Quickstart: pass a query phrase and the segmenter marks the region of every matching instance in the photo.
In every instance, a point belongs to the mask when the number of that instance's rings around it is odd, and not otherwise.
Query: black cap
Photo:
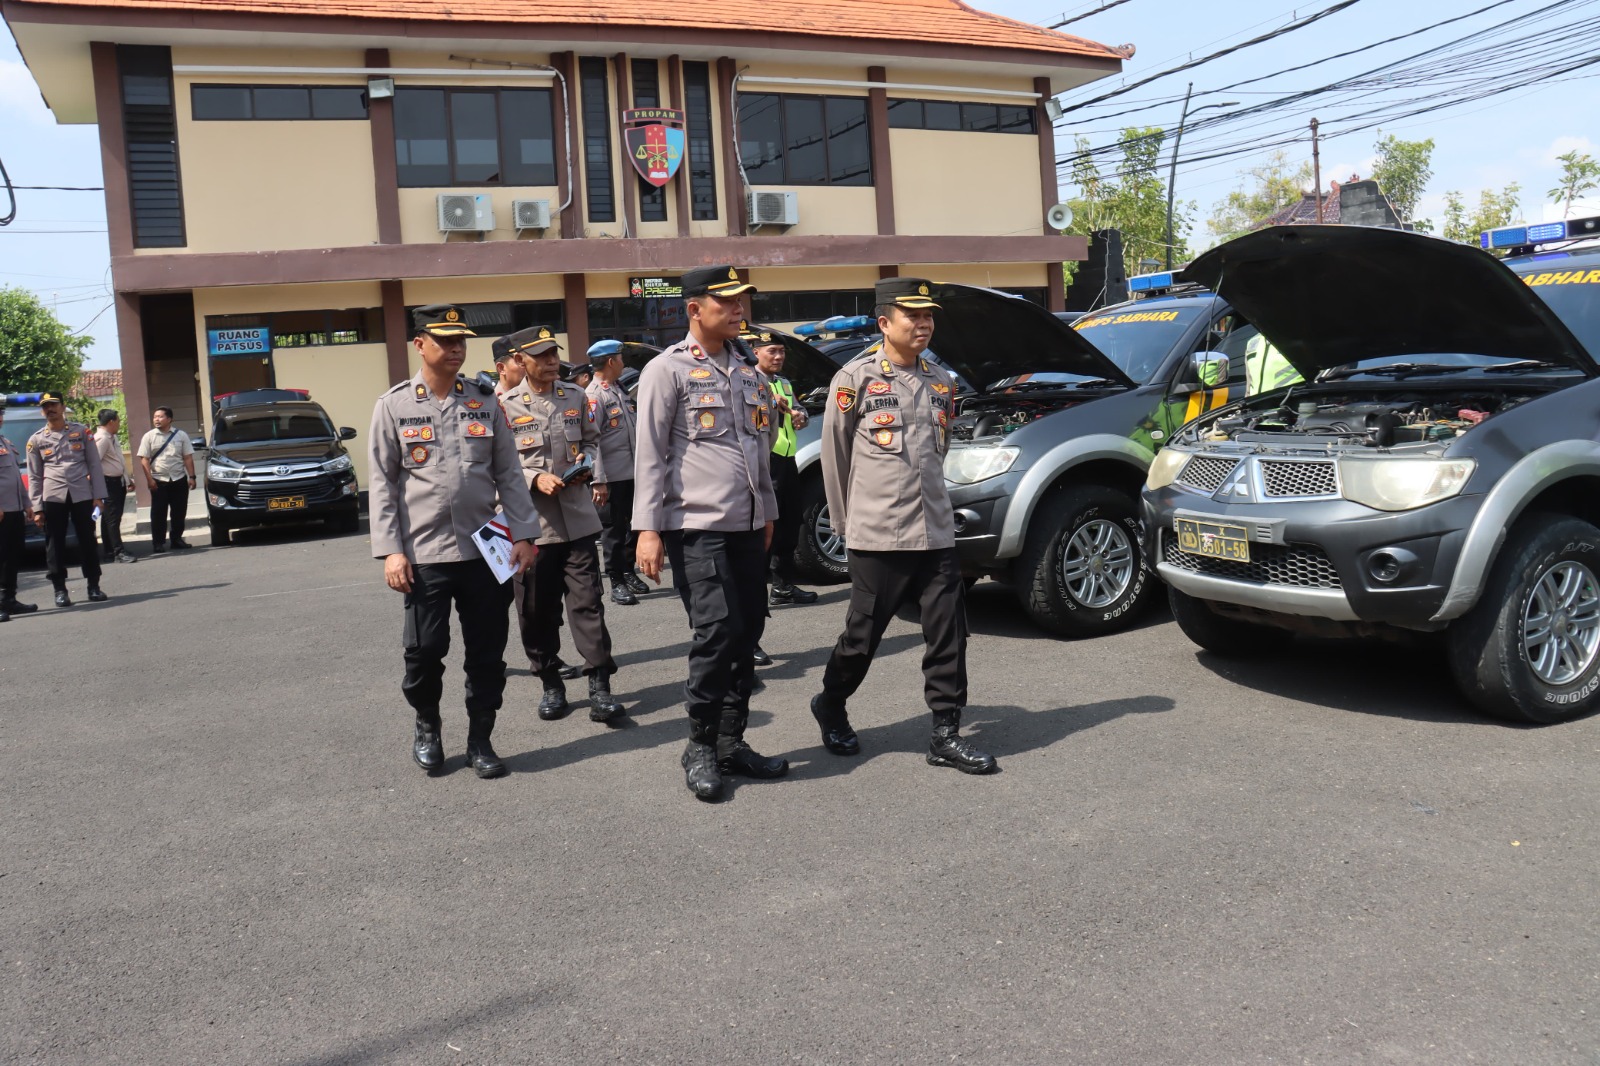
[[[740,339],[750,345],[757,347],[783,343],[780,337],[769,330],[751,326],[748,322],[741,322]]]
[[[931,285],[926,279],[897,277],[879,280],[875,286],[875,305],[880,306],[890,304],[908,309],[938,308],[940,306],[930,298]]]
[[[756,290],[754,286],[739,280],[737,270],[728,264],[698,268],[687,272],[682,277],[682,296],[686,298],[709,294],[720,297],[731,297]]]
[[[513,354],[509,335],[497,338],[492,342],[493,361],[497,364],[509,358]]]
[[[468,327],[466,314],[462,308],[449,304],[438,304],[419,307],[412,312],[413,335],[425,332],[437,336],[476,336],[475,332]]]
[[[520,355],[535,356],[561,349],[553,332],[549,326],[538,326],[520,330],[504,338],[512,350]]]
[[[120,414],[116,410],[107,408],[108,409],[101,409],[98,413],[98,424],[103,426],[109,423],[110,421],[120,419]]]
[[[40,394],[38,403],[40,407],[52,403],[64,403],[64,398],[60,393],[46,391]]]

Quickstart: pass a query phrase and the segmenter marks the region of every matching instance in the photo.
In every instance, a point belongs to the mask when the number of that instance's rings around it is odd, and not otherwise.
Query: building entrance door
[[[270,353],[264,354],[211,356],[209,366],[212,397],[243,391],[275,387],[275,377]]]

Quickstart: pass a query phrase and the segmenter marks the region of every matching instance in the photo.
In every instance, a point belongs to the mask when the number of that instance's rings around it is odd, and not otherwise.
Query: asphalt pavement
[[[308,530],[238,534],[239,546],[164,555],[106,571],[108,603],[53,610],[42,572],[25,572],[22,593],[42,609],[0,627],[5,848],[0,860],[1,1056],[25,1063],[1544,1063],[1600,1063],[1600,790],[1595,789],[1600,718],[1535,730],[1488,722],[1467,711],[1435,654],[1371,644],[1309,644],[1265,662],[1226,661],[1196,651],[1163,613],[1114,638],[1068,644],[1030,628],[1005,587],[986,581],[970,593],[971,701],[964,732],[1000,758],[1002,773],[981,779],[925,765],[917,631],[897,620],[852,711],[864,753],[846,760],[825,753],[806,707],[843,618],[846,589],[827,588],[819,606],[776,609],[763,644],[777,659],[753,705],[751,742],[793,765],[787,780],[738,783],[724,804],[699,804],[682,786],[684,615],[670,592],[609,612],[629,715],[621,728],[535,717],[538,685],[515,655],[495,745],[514,773],[485,782],[462,768],[466,719],[458,703],[445,714],[446,774],[429,780],[409,761],[410,717],[399,695],[401,606],[360,537]],[[458,631],[445,691],[460,693]]]

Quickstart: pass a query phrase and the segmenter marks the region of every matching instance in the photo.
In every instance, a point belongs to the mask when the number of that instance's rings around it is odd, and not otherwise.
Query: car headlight
[[[332,473],[338,473],[350,470],[353,466],[352,461],[347,455],[342,455],[322,464],[322,469],[327,472]]]
[[[206,474],[208,481],[240,481],[244,473],[244,467],[222,465],[215,462],[207,463]]]
[[[1383,511],[1400,511],[1414,509],[1456,496],[1463,490],[1476,466],[1475,460],[1391,459],[1345,460],[1339,464],[1343,498]]]
[[[1146,488],[1150,490],[1159,490],[1173,483],[1189,458],[1189,453],[1168,447],[1158,453],[1148,470]]]
[[[944,475],[947,481],[957,484],[971,484],[1001,475],[1010,469],[1020,454],[1020,448],[1006,445],[980,445],[953,449],[947,454],[944,465]]]

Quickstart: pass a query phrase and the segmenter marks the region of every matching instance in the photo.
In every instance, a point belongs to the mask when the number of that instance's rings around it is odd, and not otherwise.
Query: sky
[[[1236,100],[1243,104],[1322,85],[1516,15],[1559,4],[1564,18],[1594,17],[1590,50],[1600,54],[1600,0],[1505,0],[1496,10],[1425,35],[1216,95],[1221,86],[1310,62],[1483,7],[1495,0],[1358,0],[1353,5],[1301,30],[1154,82],[1097,107],[1071,110],[1057,130],[1058,149],[1070,147],[1075,134],[1087,130],[1094,145],[1114,140],[1121,122],[1177,129],[1185,83],[1194,81],[1195,104]],[[1558,154],[1574,149],[1600,155],[1600,68],[1593,75],[1554,81],[1535,68],[1511,71],[1504,80],[1515,89],[1492,98],[1401,121],[1381,130],[1406,140],[1434,138],[1433,176],[1419,205],[1418,216],[1439,218],[1448,189],[1476,203],[1479,190],[1520,183],[1525,217],[1547,218],[1546,191],[1557,184]],[[109,263],[103,199],[99,193],[23,191],[16,223],[0,229],[0,284],[31,289],[72,329],[94,337],[86,368],[118,367],[115,325],[109,306]],[[1135,44],[1137,51],[1118,78],[1104,79],[1062,96],[1064,107],[1270,31],[1329,6],[1335,0],[1316,0],[1294,8],[1281,0],[1127,0],[1062,30],[1110,45]],[[49,114],[8,33],[0,34],[0,157],[16,185],[101,185],[98,143],[93,126],[59,126]],[[1184,157],[1205,152],[1206,139],[1246,137],[1190,128],[1179,157],[1175,197],[1197,203],[1197,237],[1205,237],[1203,220],[1249,168],[1266,162],[1267,150],[1184,166]],[[1369,175],[1378,131],[1372,130],[1322,139],[1323,181]],[[1030,22],[1049,24],[1112,0],[971,0],[973,6]],[[1121,119],[1095,117],[1152,100],[1168,103]],[[1292,166],[1309,157],[1309,142],[1285,146]],[[1379,87],[1367,104],[1419,93]],[[1333,118],[1341,108],[1330,105],[1325,115],[1309,109],[1301,117]],[[1270,129],[1286,129],[1297,120],[1278,118]],[[1507,47],[1517,44],[1519,34],[1506,35]]]

